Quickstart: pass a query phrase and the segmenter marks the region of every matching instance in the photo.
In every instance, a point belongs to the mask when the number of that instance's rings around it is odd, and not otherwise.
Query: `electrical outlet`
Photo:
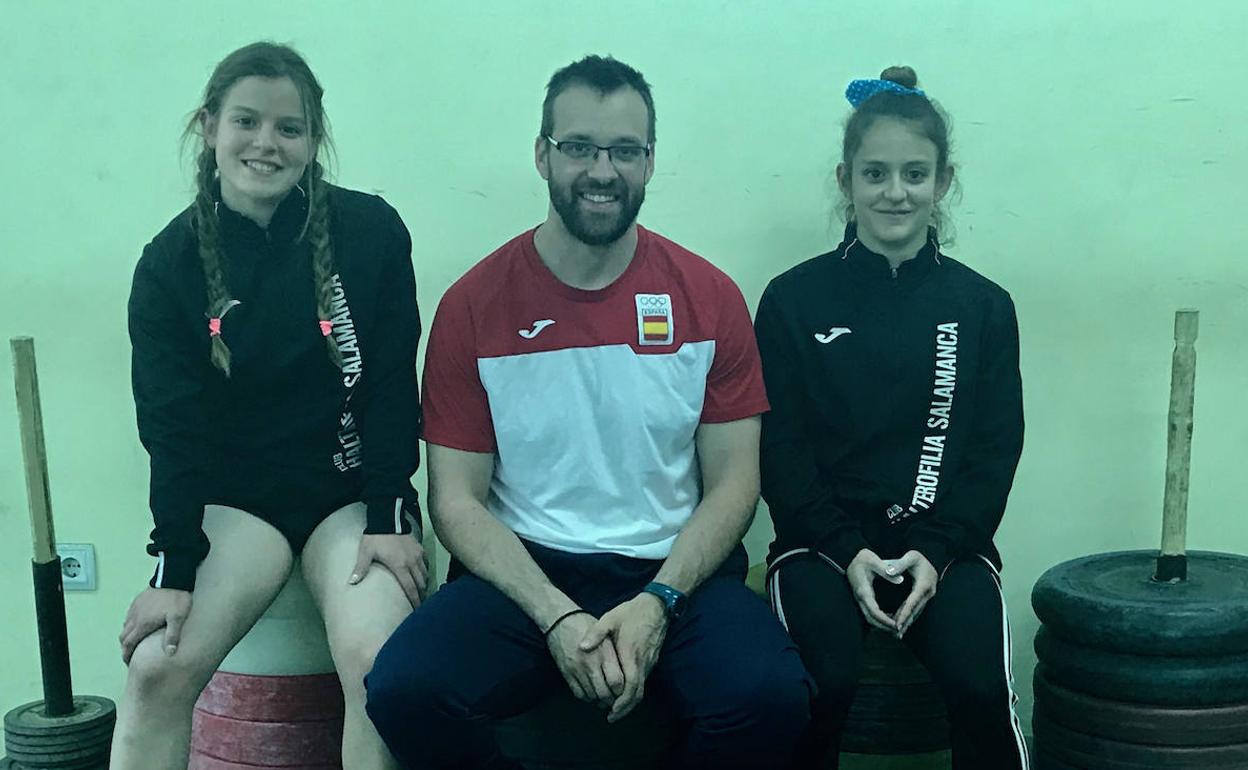
[[[96,565],[94,548],[92,544],[57,543],[56,550],[61,559],[62,584],[65,591],[83,591],[96,589]]]

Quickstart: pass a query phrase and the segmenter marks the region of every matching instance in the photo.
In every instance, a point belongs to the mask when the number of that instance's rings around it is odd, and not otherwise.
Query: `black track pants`
[[[1014,710],[1009,629],[998,575],[989,564],[975,556],[954,562],[944,574],[933,597],[903,639],[929,671],[946,702],[952,727],[953,770],[1026,770],[1030,767],[1020,725]],[[836,751],[854,692],[866,624],[843,574],[817,554],[799,554],[785,557],[772,572],[767,584],[773,608],[796,642],[804,662],[820,690],[812,709],[812,722],[801,743],[793,768],[837,767],[823,764],[823,756]],[[876,580],[877,598],[885,612],[893,614],[908,593],[910,582],[900,587]]]

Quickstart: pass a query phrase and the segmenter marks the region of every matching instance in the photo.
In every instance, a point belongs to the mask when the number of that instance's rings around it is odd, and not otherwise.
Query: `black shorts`
[[[362,500],[362,479],[356,474],[320,479],[297,478],[286,475],[252,473],[234,474],[216,473],[206,498],[206,503],[231,507],[247,512],[274,526],[287,540],[295,556],[300,554],[315,528],[331,514],[347,505]]]

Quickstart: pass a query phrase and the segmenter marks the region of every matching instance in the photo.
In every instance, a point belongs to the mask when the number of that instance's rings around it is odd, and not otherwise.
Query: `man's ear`
[[[549,180],[550,176],[549,162],[550,144],[545,137],[539,136],[535,141],[534,151],[535,153],[535,165],[541,177],[545,180]]]

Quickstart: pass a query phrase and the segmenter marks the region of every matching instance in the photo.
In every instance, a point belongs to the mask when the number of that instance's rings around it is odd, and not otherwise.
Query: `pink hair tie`
[[[211,317],[208,322],[210,337],[219,337],[221,329],[221,317]]]
[[[320,329],[323,336],[328,337],[332,331],[333,322],[330,320],[320,320],[319,323]]]

